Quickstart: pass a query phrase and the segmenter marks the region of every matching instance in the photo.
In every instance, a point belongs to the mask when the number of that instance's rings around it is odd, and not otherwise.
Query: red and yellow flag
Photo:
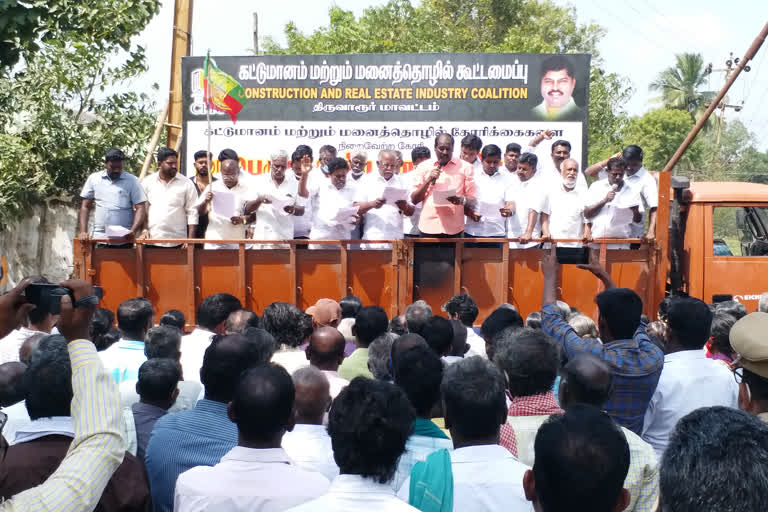
[[[204,96],[205,104],[211,108],[228,114],[234,123],[238,114],[248,101],[243,88],[233,77],[225,73],[218,68],[209,60],[209,56],[206,54],[205,66],[201,84],[205,92]]]

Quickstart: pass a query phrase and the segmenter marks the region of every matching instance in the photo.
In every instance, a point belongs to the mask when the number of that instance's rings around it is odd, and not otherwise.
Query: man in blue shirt
[[[174,508],[174,491],[177,479],[180,474],[196,466],[213,466],[238,443],[237,426],[228,418],[227,405],[232,399],[242,372],[264,362],[259,357],[264,351],[255,349],[253,342],[241,335],[220,336],[216,335],[205,353],[200,375],[205,391],[204,398],[196,403],[195,408],[166,415],[159,419],[155,425],[146,449],[145,463],[155,512],[172,512]]]
[[[593,354],[609,364],[614,374],[614,393],[605,405],[606,412],[620,425],[641,436],[646,410],[657,386],[664,362],[664,352],[651,342],[641,321],[642,300],[632,289],[616,288],[605,268],[593,256],[592,263],[578,267],[590,271],[604,283],[606,290],[596,296],[595,300],[599,310],[598,326],[601,339],[582,339],[559,314],[556,304],[559,266],[553,245],[551,251],[543,256],[541,266],[545,281],[542,302],[542,329],[562,345],[565,359],[569,360],[579,353]]]
[[[94,173],[89,176],[81,192],[82,203],[78,219],[80,241],[89,240],[88,229],[88,222],[90,211],[95,205],[95,209],[92,238],[107,238],[107,225],[128,230],[127,234],[112,237],[116,245],[131,243],[141,231],[146,221],[146,196],[136,176],[123,171],[124,153],[119,149],[112,148],[105,154],[105,170]]]

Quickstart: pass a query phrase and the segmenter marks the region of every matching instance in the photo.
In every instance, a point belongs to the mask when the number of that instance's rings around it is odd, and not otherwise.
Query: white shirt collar
[[[389,484],[381,484],[371,479],[357,475],[341,474],[332,481],[329,492],[359,493],[366,494],[378,493],[387,495],[394,496],[395,492]]]
[[[703,349],[696,349],[692,350],[686,350],[670,353],[665,355],[665,361],[685,360],[689,361],[696,360],[702,360],[707,359],[705,353]]]
[[[74,438],[74,428],[71,416],[63,417],[50,417],[33,420],[17,430],[13,444],[17,444],[32,441],[50,435],[62,435]]]
[[[248,448],[240,446],[236,446],[221,458],[221,462],[232,461],[256,463],[278,463],[291,464],[291,460],[282,448],[258,449]]]
[[[469,446],[456,449],[451,453],[451,459],[453,463],[468,463],[483,462],[506,459],[510,458],[514,458],[509,451],[499,445],[483,445]]]

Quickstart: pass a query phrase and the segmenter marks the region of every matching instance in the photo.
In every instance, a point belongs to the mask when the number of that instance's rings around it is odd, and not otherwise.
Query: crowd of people
[[[79,238],[109,239],[107,245],[130,247],[135,238],[149,238],[156,247],[177,247],[182,244],[160,240],[206,239],[205,249],[227,249],[237,245],[220,241],[250,239],[263,242],[251,244],[247,248],[282,248],[286,244],[270,244],[263,241],[300,239],[321,240],[367,240],[372,242],[357,244],[361,249],[385,249],[391,246],[383,241],[414,237],[510,238],[512,248],[530,248],[552,239],[572,240],[561,245],[580,246],[600,239],[655,238],[658,193],[656,180],[643,166],[643,149],[633,144],[611,158],[584,169],[571,156],[570,141],[554,140],[549,155],[537,157],[536,148],[554,135],[548,130],[533,138],[526,149],[512,142],[503,149],[493,144],[484,145],[478,135],[466,135],[460,142],[459,158],[454,155],[454,137],[444,133],[435,138],[433,152],[425,146],[416,147],[410,154],[414,169],[401,175],[404,163],[401,151],[381,150],[373,166],[365,151],[354,151],[342,159],[331,144],[320,147],[317,161],[310,146],[300,144],[291,154],[281,149],[270,155],[268,172],[254,176],[241,169],[237,152],[227,148],[218,155],[218,178],[210,169],[213,155],[205,150],[193,153],[195,174],[188,178],[178,173],[178,153],[165,147],[157,153],[158,171],[140,180],[123,170],[124,154],[118,148],[107,151],[104,170],[90,175],[83,188],[79,224]],[[92,230],[88,230],[90,211],[95,208]],[[627,244],[611,244],[609,248],[628,248]],[[587,175],[595,180],[588,188]]]
[[[511,304],[501,304],[478,324],[479,308],[468,294],[450,297],[438,312],[421,300],[391,319],[382,308],[351,297],[322,299],[305,311],[287,303],[273,303],[260,312],[246,310],[236,297],[219,292],[202,300],[193,323],[175,309],[159,315],[145,297],[126,300],[114,312],[96,308],[91,284],[74,280],[60,284],[70,291],[54,309],[35,308],[26,301],[24,289],[45,278],[31,277],[0,298],[0,420],[0,510],[115,511],[480,511],[587,511],[740,512],[763,510],[768,481],[768,293],[751,315],[737,302],[708,304],[691,297],[668,297],[658,306],[658,320],[648,323],[640,297],[633,290],[616,288],[600,263],[584,265],[605,288],[595,299],[598,313],[576,311],[558,299],[558,265],[555,252],[546,251],[541,265],[544,281],[541,309],[524,317]],[[185,335],[188,322],[198,326]]]

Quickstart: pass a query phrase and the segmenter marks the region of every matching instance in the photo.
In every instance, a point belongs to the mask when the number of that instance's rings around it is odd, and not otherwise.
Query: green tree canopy
[[[37,18],[45,35],[38,40],[34,57],[0,78],[0,229],[27,205],[53,195],[76,194],[89,173],[101,168],[105,151],[111,147],[120,147],[131,157],[126,168],[136,168],[154,126],[153,104],[147,96],[130,91],[127,82],[146,70],[144,48],[130,45],[131,38],[143,30],[159,9],[158,0],[127,0],[117,3],[110,0],[81,0],[77,2],[65,1],[59,11],[55,1],[45,16]],[[75,19],[80,21],[72,29]]]
[[[690,131],[693,124],[687,112],[672,109],[660,108],[651,111],[642,116],[630,119],[624,131],[622,145],[636,144],[641,146],[644,150],[645,155],[644,162],[645,167],[653,171],[661,171]],[[705,144],[698,138],[689,148],[678,165],[676,170],[681,173],[698,169],[702,166]]]
[[[386,4],[366,9],[359,18],[349,11],[334,6],[330,11],[328,24],[307,35],[300,32],[293,22],[285,26],[286,45],[282,46],[269,37],[265,42],[265,52],[274,54],[468,52],[592,53],[593,57],[590,79],[589,132],[590,159],[606,151],[615,152],[626,117],[623,107],[631,93],[631,87],[625,79],[615,74],[605,72],[596,45],[606,32],[598,24],[577,24],[575,7],[559,7],[550,0],[425,0],[415,8],[409,0],[389,0]]]
[[[708,73],[700,53],[685,53],[676,55],[676,64],[661,71],[657,77],[649,86],[649,90],[661,92],[661,96],[655,100],[660,102],[667,108],[683,110],[688,113],[692,121],[696,122],[702,116],[708,105],[716,97],[716,92],[702,90],[706,85]]]

